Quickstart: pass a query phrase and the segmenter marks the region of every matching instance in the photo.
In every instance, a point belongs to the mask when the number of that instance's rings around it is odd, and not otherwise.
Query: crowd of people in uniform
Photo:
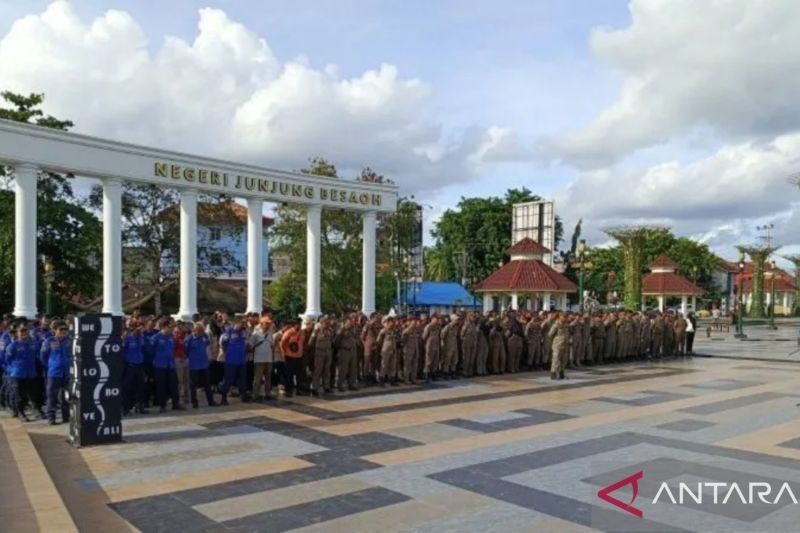
[[[192,323],[134,313],[126,319],[122,340],[123,370],[123,415],[147,414],[149,408],[183,410],[189,405],[199,408],[198,389],[209,406],[228,405],[228,396],[239,396],[243,402],[271,400],[280,396],[332,394],[371,385],[386,386],[534,370],[548,370],[552,380],[564,379],[565,368],[692,354],[697,321],[693,314],[618,311],[583,313],[509,310],[501,313],[469,311],[449,315],[365,316],[357,312],[341,317],[324,316],[316,320],[290,319],[276,325],[271,311],[232,317],[224,311],[195,316]],[[43,318],[33,321],[0,321],[0,372],[2,376],[1,404],[26,421],[29,407],[53,424],[70,418],[66,395],[72,356],[70,321]]]

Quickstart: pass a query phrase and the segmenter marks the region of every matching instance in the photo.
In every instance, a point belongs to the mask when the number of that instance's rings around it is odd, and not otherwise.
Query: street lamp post
[[[743,330],[744,299],[743,290],[743,281],[745,266],[745,256],[743,252],[740,252],[740,259],[738,265],[739,269],[738,292],[738,302],[737,325],[738,332],[734,337],[742,339],[747,338]]]
[[[777,329],[774,316],[775,312],[775,287],[776,267],[776,263],[773,261],[767,263],[767,274],[770,280],[770,294],[769,317],[769,323],[770,329]]]
[[[579,265],[579,309],[582,314],[584,310],[584,291],[583,287],[584,281],[584,270],[583,265],[584,255],[586,248],[586,243],[585,239],[581,239],[578,243],[577,248],[578,259]]]
[[[52,292],[52,288],[55,278],[55,274],[54,265],[52,261],[49,257],[45,256],[43,258],[43,267],[44,273],[43,277],[46,291],[45,294],[45,313],[47,316],[51,316],[53,312]]]

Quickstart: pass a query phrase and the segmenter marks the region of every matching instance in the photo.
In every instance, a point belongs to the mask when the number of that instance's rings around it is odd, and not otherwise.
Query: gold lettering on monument
[[[318,199],[330,203],[347,204],[365,206],[381,206],[383,196],[379,193],[360,192],[344,189],[319,187],[254,176],[236,175],[229,180],[229,175],[215,170],[180,165],[158,161],[154,163],[154,177],[176,180],[182,180],[186,182],[207,184],[224,190],[232,188],[273,195],[289,198],[304,198],[312,201],[318,194]],[[347,187],[345,182],[340,186]]]

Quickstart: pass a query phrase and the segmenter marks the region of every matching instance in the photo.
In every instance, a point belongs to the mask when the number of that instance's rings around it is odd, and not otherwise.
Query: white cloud
[[[797,59],[800,54],[800,3],[795,0],[754,1],[750,0],[631,0],[631,25],[623,29],[598,28],[591,35],[591,51],[602,61],[620,71],[624,77],[618,99],[585,127],[550,143],[551,153],[567,162],[586,168],[604,166],[624,158],[637,149],[668,142],[691,134],[693,130],[707,128],[721,140],[737,142],[748,139],[768,139],[797,129],[800,125],[800,108],[796,103],[800,88],[800,70]]]
[[[74,120],[78,131],[129,141],[248,161],[278,168],[298,168],[314,155],[327,157],[343,169],[355,171],[366,164],[396,179],[405,192],[429,190],[475,178],[480,165],[523,157],[522,145],[514,132],[499,127],[469,128],[449,140],[442,137],[443,128],[424,109],[432,89],[420,79],[402,79],[395,66],[386,64],[352,78],[341,78],[334,64],[315,70],[304,57],[283,62],[275,56],[266,41],[218,9],[204,8],[199,11],[198,33],[192,42],[169,36],[151,53],[140,25],[126,12],[111,10],[87,23],[79,19],[68,1],[54,1],[43,13],[18,19],[0,42],[0,88],[16,91],[45,92],[47,112]]]

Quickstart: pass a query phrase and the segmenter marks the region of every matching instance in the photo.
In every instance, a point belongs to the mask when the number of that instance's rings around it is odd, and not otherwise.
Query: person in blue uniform
[[[49,337],[43,338],[40,354],[40,359],[47,377],[46,387],[47,401],[46,413],[50,425],[56,425],[56,405],[60,403],[63,422],[69,422],[69,405],[66,399],[66,391],[68,391],[70,367],[72,360],[72,347],[69,337],[69,328],[65,322],[57,322],[53,324],[55,334]]]
[[[14,417],[21,417],[27,421],[28,419],[25,413],[26,406],[31,397],[35,393],[34,389],[37,385],[36,361],[37,357],[36,340],[29,335],[29,330],[27,324],[22,324],[17,327],[17,337],[6,350],[6,365],[10,380],[9,402],[11,406]]]
[[[179,403],[177,377],[174,359],[174,339],[169,321],[165,320],[160,323],[160,332],[152,336],[150,341],[153,357],[153,367],[156,391],[156,402],[159,406],[161,414],[166,411],[167,395],[171,398],[172,410],[185,410]]]
[[[188,359],[190,388],[190,396],[192,407],[196,409],[199,407],[197,393],[197,388],[203,388],[207,400],[207,404],[212,407],[217,405],[214,401],[210,385],[209,376],[209,361],[210,341],[205,333],[205,329],[202,323],[198,322],[193,325],[192,333],[185,338],[184,342],[185,352]]]
[[[249,397],[246,388],[247,383],[246,366],[245,368],[248,332],[245,321],[239,321],[221,336],[220,344],[225,354],[223,383],[220,388],[221,397],[221,405],[228,405],[227,395],[233,385],[237,386],[243,402],[249,402]]]
[[[10,404],[7,400],[8,382],[9,378],[6,371],[6,367],[5,356],[7,347],[11,344],[12,340],[11,334],[8,330],[8,326],[6,320],[0,320],[0,407],[11,408]]]
[[[123,380],[123,416],[128,416],[134,408],[138,414],[149,414],[145,408],[146,398],[144,361],[144,347],[146,340],[142,332],[142,322],[130,321],[123,340],[123,357],[124,361]]]

